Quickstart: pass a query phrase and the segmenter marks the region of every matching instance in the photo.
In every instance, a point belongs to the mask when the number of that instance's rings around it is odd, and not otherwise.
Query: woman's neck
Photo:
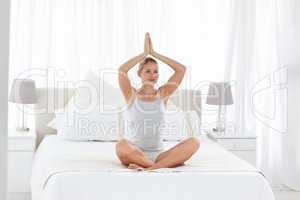
[[[153,96],[156,92],[156,90],[153,85],[146,84],[148,85],[145,84],[143,85],[142,86],[139,91],[143,93],[144,94],[148,95],[152,95],[153,93]]]

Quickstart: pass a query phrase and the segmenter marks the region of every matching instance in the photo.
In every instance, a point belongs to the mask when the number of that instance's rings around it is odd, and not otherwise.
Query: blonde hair
[[[141,71],[142,70],[144,65],[148,63],[153,63],[158,64],[156,60],[151,57],[147,57],[141,62],[140,63],[138,69],[138,73],[137,71],[138,75],[139,75]]]

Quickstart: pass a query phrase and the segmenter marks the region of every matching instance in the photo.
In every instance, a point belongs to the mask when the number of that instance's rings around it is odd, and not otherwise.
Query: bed
[[[48,134],[42,128],[50,118],[49,112],[46,114],[37,116],[38,127],[41,142],[35,154],[33,165],[31,182],[32,200],[83,200],[81,199],[98,200],[104,199],[106,200],[127,199],[136,200],[140,199],[147,200],[159,199],[164,200],[195,199],[220,200],[275,200],[271,188],[261,172],[247,163],[226,150],[204,135],[197,136],[201,142],[201,147],[184,166],[173,168],[165,168],[145,172],[133,171],[121,165],[115,153],[115,146],[116,142],[76,142],[64,140],[53,134]],[[177,142],[169,141],[164,143],[166,148],[174,146]],[[45,92],[43,89],[40,93],[42,97]],[[45,99],[40,97],[41,102]],[[63,105],[66,102],[60,101]]]

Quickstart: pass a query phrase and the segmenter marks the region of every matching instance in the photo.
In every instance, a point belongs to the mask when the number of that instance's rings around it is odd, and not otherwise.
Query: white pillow
[[[76,111],[70,111],[63,113],[57,113],[55,121],[57,129],[57,133],[59,137],[70,140],[83,141],[89,141],[93,140],[104,141],[115,141],[119,139],[120,128],[119,123],[119,117],[118,113],[101,113],[96,109],[88,113],[80,113]]]
[[[118,140],[120,133],[120,123],[119,117],[120,107],[123,102],[123,98],[121,92],[116,88],[105,82],[101,82],[99,77],[90,70],[87,74],[85,79],[80,81],[75,90],[75,93],[66,106],[62,109],[57,110],[55,113],[55,118],[47,124],[48,126],[57,130],[58,137],[59,136],[66,139],[83,141],[90,140]]]
[[[201,122],[199,117],[196,111],[182,111],[182,109],[176,106],[172,101],[168,101],[168,104],[166,109],[165,120],[165,127],[162,131],[163,137],[162,135],[164,141],[180,140],[190,136],[194,136],[202,134],[201,133]]]
[[[180,140],[188,136],[189,134],[189,132],[187,128],[187,124],[184,113],[183,111],[177,111],[175,112],[169,112],[165,113],[165,117],[164,122],[161,126],[161,129],[160,129],[163,140],[168,141],[176,140]]]
[[[161,133],[162,133],[163,140],[167,141],[178,140],[176,141],[192,136],[197,136],[201,135],[201,128],[200,119],[196,111],[177,111],[179,112],[170,113],[166,113],[165,116],[165,124],[163,128]]]
[[[189,136],[198,136],[202,135],[201,126],[201,121],[199,116],[197,112],[195,111],[185,111],[184,114],[185,114],[186,126],[188,130],[189,134]]]
[[[70,117],[70,112],[66,113],[56,113],[56,117],[51,120],[47,126],[57,130],[57,135],[62,138],[71,140],[84,141],[98,140],[101,141],[117,141],[120,137],[121,130],[120,126],[119,113],[113,113],[111,114],[107,113],[103,113],[96,111],[83,115],[75,112]]]
[[[78,95],[76,100],[76,104],[81,105],[79,106],[85,107],[89,106],[92,102],[92,104],[100,105],[101,109],[107,108],[111,108],[114,112],[115,110],[120,111],[120,107],[121,108],[127,105],[120,89],[113,86],[99,77],[97,74],[97,71],[91,70],[89,70],[86,75],[84,80],[83,81],[83,85],[88,85],[84,83],[88,83],[91,86],[93,86],[90,91],[87,87],[82,87],[77,89],[77,93]],[[89,100],[88,102],[87,100],[87,96],[92,96]]]

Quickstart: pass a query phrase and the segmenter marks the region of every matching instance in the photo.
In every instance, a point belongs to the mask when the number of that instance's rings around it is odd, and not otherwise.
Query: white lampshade
[[[212,82],[209,87],[208,94],[206,101],[207,104],[212,105],[232,105],[233,103],[233,99],[232,95],[231,86],[229,82]]]
[[[36,90],[35,83],[33,80],[29,79],[14,79],[10,93],[9,100],[10,102],[24,104],[32,104],[36,103],[37,100],[36,95]]]

